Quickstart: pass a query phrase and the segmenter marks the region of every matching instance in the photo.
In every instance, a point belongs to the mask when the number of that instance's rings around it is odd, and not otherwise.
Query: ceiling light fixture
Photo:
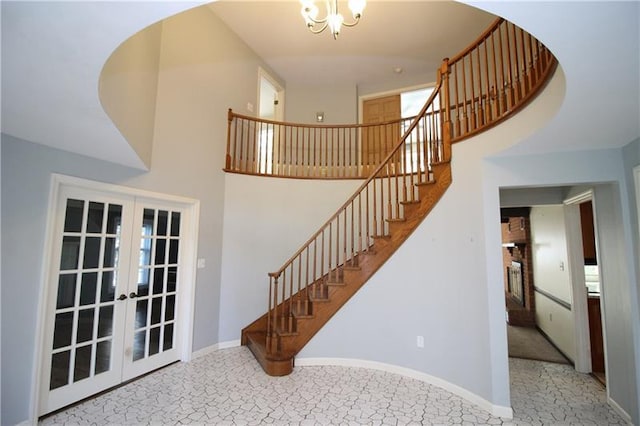
[[[340,32],[341,26],[352,27],[358,24],[366,4],[366,0],[348,0],[348,6],[352,13],[354,21],[349,23],[345,23],[343,15],[338,12],[338,0],[325,0],[326,10],[326,15],[323,19],[318,19],[319,10],[313,0],[301,0],[302,6],[301,13],[309,30],[315,34],[322,33],[328,26],[335,40]]]

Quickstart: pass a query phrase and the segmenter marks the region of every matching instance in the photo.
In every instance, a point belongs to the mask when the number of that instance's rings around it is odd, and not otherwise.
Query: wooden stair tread
[[[385,235],[372,235],[371,238],[376,239],[382,239],[382,240],[386,239],[390,239],[391,237],[391,235],[387,235],[389,234]]]
[[[398,223],[404,222],[407,220],[404,218],[389,218],[384,220],[388,221],[387,222],[391,223],[400,222]]]

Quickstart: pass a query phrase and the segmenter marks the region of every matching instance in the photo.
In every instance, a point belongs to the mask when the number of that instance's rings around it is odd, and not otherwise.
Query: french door
[[[70,186],[61,186],[58,198],[49,277],[39,413],[43,415],[179,359],[178,347],[181,340],[178,311],[181,282],[181,247],[186,209],[178,204],[138,197],[97,191]]]

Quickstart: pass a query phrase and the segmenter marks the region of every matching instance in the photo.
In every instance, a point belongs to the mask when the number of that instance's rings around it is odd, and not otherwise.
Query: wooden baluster
[[[245,165],[243,170],[248,173],[251,169],[252,160],[250,155],[251,149],[251,145],[253,133],[252,129],[253,125],[251,121],[245,120],[246,126],[247,127],[246,132],[246,137],[244,147],[244,151]]]
[[[314,289],[314,296],[318,298],[318,285],[322,280],[324,276],[325,264],[325,230],[322,231],[321,248],[321,261],[320,265],[321,267],[320,276],[318,280],[316,281],[316,285]]]
[[[485,124],[485,120],[484,113],[485,115],[484,101],[484,97],[482,85],[482,78],[481,61],[480,50],[478,46],[475,50],[477,57],[477,67],[478,89],[478,95],[477,99],[478,105],[478,127],[483,127]],[[473,55],[473,50],[470,54]]]
[[[543,58],[541,54],[540,43],[540,42],[534,39],[533,41],[535,49],[535,65],[536,69],[537,81],[543,76],[543,67],[542,69]]]
[[[485,38],[482,44],[484,48],[484,54],[485,76],[485,93],[484,97],[485,101],[485,111],[484,116],[485,124],[490,123],[492,119],[491,108],[492,103],[491,100],[491,81],[489,69],[488,41],[488,38]]]
[[[470,130],[472,131],[476,129],[477,127],[476,99],[474,83],[475,77],[473,63],[473,56],[471,51],[468,56],[470,64],[470,75],[471,93],[470,95],[471,109],[470,113],[471,117]]]
[[[494,119],[498,119],[500,116],[499,93],[498,77],[498,73],[496,55],[495,35],[495,31],[491,33],[491,50],[492,54],[493,76],[492,101],[493,109],[492,114]]]
[[[336,233],[335,252],[335,267],[333,268],[334,272],[334,281],[338,282],[338,271],[340,263],[340,252],[341,254],[340,245],[340,218],[341,214],[336,215],[336,230],[335,235]]]
[[[327,275],[330,280],[332,269],[332,259],[333,261],[332,252],[333,243],[332,232],[332,223],[329,223],[328,245],[328,256]]]
[[[466,76],[466,72],[465,57],[461,58],[462,66],[461,65],[462,74],[463,90],[464,100],[462,110],[463,108],[463,114],[464,122],[463,120],[464,129],[461,135],[466,134],[470,131],[469,126],[469,120],[468,103],[469,105],[468,98]],[[440,107],[442,110],[442,101]]]
[[[267,353],[271,353],[272,339],[272,326],[273,304],[273,300],[272,300],[274,289],[274,278],[277,286],[277,277],[274,277],[270,272],[269,277],[269,288],[268,307],[267,316],[266,339],[266,349]]]
[[[369,193],[369,189],[371,183],[366,186],[365,191],[365,218],[366,224],[365,228],[366,244],[367,251],[368,251],[371,243],[371,230],[370,226]]]
[[[372,215],[373,231],[374,231],[373,235],[381,235],[378,231],[377,217],[377,213],[376,192],[377,194],[376,185],[376,179],[375,177],[372,181],[372,194],[373,208]]]
[[[440,146],[442,138],[444,120],[442,107],[439,112],[432,111],[432,115],[431,134],[431,141],[430,145],[431,157],[430,170],[432,171],[431,165],[435,162],[440,162],[443,160]]]
[[[286,332],[290,334],[293,330],[293,306],[294,284],[295,258],[291,264],[291,269],[289,289],[288,295],[283,293],[283,301],[289,300],[288,307],[288,312],[286,316]],[[297,257],[298,261],[298,266],[300,266],[300,259],[301,258]]]
[[[507,112],[509,108],[507,101],[507,81],[504,70],[505,58],[503,48],[504,42],[502,34],[502,28],[505,24],[502,21],[498,27],[498,32],[499,48],[500,78],[498,88],[499,101],[500,109],[500,115]]]
[[[239,122],[239,124],[240,130],[238,156],[238,170],[242,172],[244,172],[245,171],[243,161],[243,156],[244,134],[244,120],[240,118],[237,119],[237,125],[236,123],[237,127]]]
[[[333,146],[334,138],[333,129],[327,129],[327,142],[328,140],[327,148],[328,156],[329,162],[328,160],[327,175],[329,177],[333,177],[335,170],[334,159],[334,151]]]
[[[343,253],[342,262],[343,266],[346,266],[347,262],[347,241],[348,243],[347,236],[348,235],[347,228],[347,214],[345,209],[344,214],[343,235]]]
[[[264,127],[264,122],[257,122],[257,127],[256,131],[257,141],[254,148],[256,160],[256,169],[254,173],[263,174],[266,172],[262,168],[262,162],[264,153],[262,143],[263,145]]]
[[[520,67],[522,71],[521,77],[522,91],[522,98],[528,94],[530,88],[529,83],[529,78],[527,74],[527,61],[525,43],[525,34],[523,29],[519,27],[520,39],[520,46],[522,61]]]
[[[397,169],[393,175],[387,173],[387,194],[386,199],[387,203],[387,212],[386,219],[394,219],[394,212],[393,212],[391,196],[392,192],[392,184],[391,180],[393,179],[395,186],[395,192],[397,195],[399,188],[399,175]],[[393,153],[392,158],[395,159],[399,153],[397,151]],[[381,197],[384,196],[384,191],[381,192]],[[397,164],[400,160],[396,161],[391,162]],[[383,224],[384,227],[384,221]]]
[[[442,63],[440,71],[442,82],[442,102],[443,106],[441,108],[444,112],[444,121],[442,124],[442,140],[444,152],[443,153],[444,158],[438,160],[450,161],[451,155],[451,112],[449,86],[449,59],[445,58]]]
[[[522,77],[520,73],[520,56],[519,52],[518,45],[517,29],[515,25],[512,25],[514,49],[514,63],[515,69],[516,79],[514,83],[516,90],[516,101],[519,102],[522,98],[523,94],[522,93]]]
[[[362,229],[362,194],[361,192],[358,196],[358,253],[362,253],[363,251],[363,244],[362,240],[363,236]]]
[[[285,306],[284,302],[286,298],[285,294],[286,290],[287,276],[287,272],[288,268],[285,268],[282,273],[281,287],[279,290],[279,297],[277,301],[278,302],[276,306],[280,306],[278,314],[278,318],[279,320],[277,326],[277,330],[285,330],[285,319],[286,321],[285,312]]]
[[[422,177],[418,182],[425,182],[429,180],[429,155],[428,151],[429,137],[429,128],[430,112],[427,111],[423,117],[422,116],[423,124],[422,151],[421,155],[422,159],[422,169],[423,173]],[[433,105],[432,108],[433,111]]]
[[[510,28],[511,24],[507,21],[505,21],[506,24],[505,33],[507,53],[507,62],[506,64],[508,72],[508,82],[507,86],[508,90],[507,95],[508,105],[508,109],[511,110],[515,105],[515,93],[512,61],[511,59],[512,45],[510,37]]]
[[[311,165],[312,163],[313,176],[318,176],[317,161],[317,147],[316,140],[317,132],[317,128],[313,128],[312,137],[312,158]]]
[[[357,127],[353,129],[350,129],[348,133],[349,149],[348,157],[349,171],[348,176],[353,177],[355,177],[353,166],[354,166],[353,162],[354,144],[355,146],[354,142],[358,139],[353,137],[354,136],[354,132],[357,132]]]
[[[259,167],[258,158],[260,142],[261,131],[262,123],[260,122],[253,122],[254,130],[253,135],[253,141],[251,153],[252,157],[252,173],[258,173]]]
[[[529,33],[525,33],[527,41],[527,49],[529,61],[529,65],[528,70],[529,78],[528,82],[529,86],[529,91],[535,86],[538,79],[537,71],[536,62],[533,49],[532,37]]]
[[[355,215],[355,207],[354,200],[352,200],[350,205],[351,207],[351,221],[350,230],[351,234],[350,239],[350,247],[351,265],[356,267],[356,261],[355,252],[356,248],[355,233],[355,221],[354,223]]]
[[[231,132],[233,117],[232,109],[228,109],[228,116],[227,139],[227,143],[225,163],[225,169],[230,170],[231,168],[231,154],[230,156],[231,149]]]
[[[270,350],[273,353],[277,352],[277,344],[276,337],[274,334],[277,328],[278,324],[278,292],[279,276],[276,276],[274,284],[273,301],[273,316],[270,329],[272,336]]]
[[[409,192],[408,197],[404,201],[414,201],[414,194],[415,184],[419,181],[421,168],[420,158],[421,146],[420,129],[423,116],[418,116],[420,117],[416,117],[417,123],[416,127],[412,133],[415,136],[412,142],[411,157],[411,172],[409,184]]]
[[[274,155],[273,174],[277,176],[281,175],[281,166],[282,162],[281,158],[282,140],[284,128],[283,124],[277,124],[277,131],[274,135]]]
[[[313,162],[312,151],[312,133],[314,129],[310,127],[305,129],[304,147],[306,160],[305,177],[313,177],[313,165],[312,160]]]
[[[461,136],[461,110],[459,97],[458,74],[458,67],[457,69],[458,62],[453,63],[453,72],[454,78],[453,80],[455,92],[455,104],[456,112],[455,127],[454,129],[456,134],[452,137],[457,137]]]
[[[328,132],[326,128],[322,128],[322,144],[321,146],[323,158],[324,158],[323,167],[321,175],[322,177],[326,177],[329,170],[329,156],[328,147],[329,141]]]

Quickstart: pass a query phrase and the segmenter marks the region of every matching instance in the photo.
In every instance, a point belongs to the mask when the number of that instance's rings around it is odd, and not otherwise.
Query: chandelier
[[[301,13],[309,30],[315,34],[321,33],[328,27],[335,40],[339,34],[342,26],[351,27],[355,26],[359,21],[366,4],[366,0],[348,0],[348,6],[352,13],[354,21],[348,23],[344,22],[344,17],[338,10],[338,0],[325,0],[326,10],[326,17],[318,19],[319,10],[313,0],[301,0],[302,6]]]

